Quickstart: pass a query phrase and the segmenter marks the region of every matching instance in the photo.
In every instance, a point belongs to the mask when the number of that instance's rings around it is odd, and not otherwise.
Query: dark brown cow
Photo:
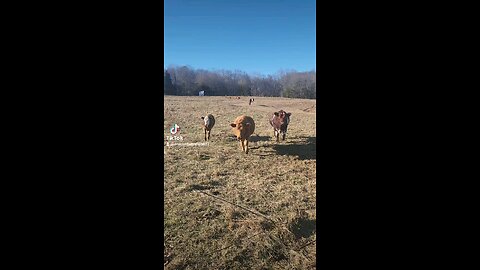
[[[215,118],[210,114],[206,115],[208,116],[202,117],[200,118],[204,120],[203,129],[204,127],[205,137],[205,141],[207,141],[207,131],[208,133],[208,141],[210,138],[210,134],[211,130],[213,127],[215,123]]]
[[[237,117],[234,122],[230,124],[233,129],[232,130],[239,141],[240,139],[242,149],[247,155],[249,150],[248,146],[249,138],[252,134],[253,134],[255,129],[255,125],[254,121],[251,117],[243,115]]]
[[[276,141],[279,142],[279,136],[281,132],[282,134],[282,140],[285,140],[285,138],[287,131],[288,125],[290,121],[290,119],[291,113],[288,113],[282,110],[279,111],[274,113],[270,121],[270,123],[274,129],[274,137],[276,137]]]

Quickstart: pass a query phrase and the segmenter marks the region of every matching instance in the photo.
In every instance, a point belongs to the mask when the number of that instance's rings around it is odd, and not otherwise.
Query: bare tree
[[[197,70],[187,66],[178,67],[174,66],[171,66],[164,72],[165,84],[164,90],[168,93],[173,92],[178,95],[197,95],[199,91],[206,90],[209,95],[231,95],[284,97],[307,98],[316,98],[316,71],[302,72],[280,70],[277,74],[265,76],[260,74],[255,74],[249,75],[246,73],[238,70],[232,71],[227,70],[211,71],[199,69]],[[169,80],[173,88],[169,86]]]

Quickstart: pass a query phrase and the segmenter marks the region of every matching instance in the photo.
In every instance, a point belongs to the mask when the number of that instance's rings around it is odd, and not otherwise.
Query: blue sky
[[[196,69],[219,70],[240,70],[248,73],[273,74],[280,70],[310,71],[316,69],[316,4],[314,0],[179,0],[164,0],[164,67],[171,65],[188,65]]]

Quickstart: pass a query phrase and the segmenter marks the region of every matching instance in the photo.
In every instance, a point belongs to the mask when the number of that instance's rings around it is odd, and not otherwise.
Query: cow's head
[[[251,123],[247,123],[231,123],[230,126],[234,129],[232,130],[237,139],[241,140],[242,139],[246,139],[249,130],[251,126]]]
[[[288,124],[290,120],[291,113],[288,113],[282,110],[278,111],[280,112],[274,112],[274,117],[276,117],[280,119],[282,123],[286,123],[288,126]]]

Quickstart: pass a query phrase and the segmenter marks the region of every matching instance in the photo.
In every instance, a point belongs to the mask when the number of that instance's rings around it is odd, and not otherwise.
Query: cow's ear
[[[229,125],[232,127],[236,127],[236,124],[232,123]]]
[[[279,116],[278,112],[274,112],[274,115],[278,117]]]
[[[287,113],[286,115],[290,117],[291,115],[291,113]]]
[[[201,119],[203,120],[204,118],[202,115]]]

